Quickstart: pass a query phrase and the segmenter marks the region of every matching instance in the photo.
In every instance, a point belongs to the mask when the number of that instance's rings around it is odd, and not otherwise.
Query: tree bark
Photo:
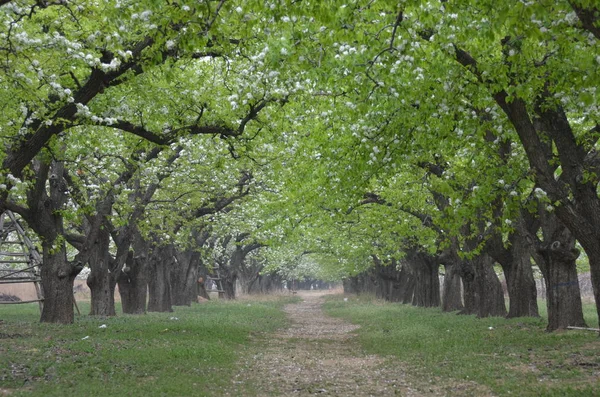
[[[545,259],[540,267],[544,276],[547,294],[548,324],[547,331],[553,331],[559,329],[565,329],[569,326],[587,327],[583,315],[581,298],[575,261],[579,255],[579,251],[574,246],[574,244],[561,244],[559,240],[555,240],[552,244],[541,249],[541,252]]]
[[[500,263],[505,275],[509,298],[509,307],[508,318],[532,316],[530,317],[539,317],[537,301],[537,290],[531,264],[531,243],[526,237],[526,233],[524,230],[523,219],[518,219],[515,231],[510,237],[510,262]]]
[[[133,251],[129,251],[125,266],[119,275],[118,282],[121,299],[123,313],[130,314],[146,314],[147,294],[148,285],[147,274],[147,265],[145,256],[140,257],[136,257]]]
[[[238,280],[240,284],[241,294],[250,294],[253,286],[256,282],[263,267],[263,264],[254,258],[245,258],[245,260],[243,261],[238,273],[239,275]]]
[[[516,221],[516,230],[509,236],[510,248],[505,248],[500,235],[496,234],[487,243],[485,252],[494,258],[499,263],[503,270],[506,282],[509,299],[509,307],[508,318],[521,317],[538,317],[539,313],[537,303],[537,290],[531,264],[531,244],[526,237],[526,233],[523,232],[523,218]]]
[[[463,288],[463,294],[464,308],[457,314],[463,314],[467,315],[472,314],[478,314],[479,297],[476,280],[476,274],[473,263],[469,261],[461,261],[457,263],[457,266],[456,270],[460,276]]]
[[[198,267],[200,258],[200,254],[192,250],[187,250],[183,252],[178,252],[174,246],[172,251],[176,252],[173,265],[171,272],[171,279],[172,301],[173,305],[180,306],[190,306],[192,302],[196,301],[198,294],[197,286],[198,274]]]
[[[357,282],[358,280],[356,276],[351,276],[353,277],[348,277],[343,279],[342,281],[342,285],[344,294],[358,294],[358,289]]]
[[[237,279],[237,276],[233,275],[229,275],[228,277],[224,278],[221,279],[223,290],[223,295],[224,299],[231,300],[235,299],[236,297],[236,289],[235,287]]]
[[[460,270],[457,268],[461,265],[455,264],[445,264],[445,273],[443,285],[442,306],[442,311],[446,312],[463,311],[465,308],[462,301],[462,285],[460,275]]]
[[[540,205],[540,217],[544,242],[538,240],[538,249],[534,257],[543,275],[546,288],[546,301],[548,313],[548,332],[560,329],[565,329],[569,326],[587,327],[583,315],[581,296],[576,266],[576,260],[580,253],[575,246],[575,239],[570,231],[558,220],[554,214],[548,212]]]
[[[155,312],[172,312],[172,300],[170,276],[173,257],[172,247],[168,245],[166,246],[154,246],[149,257],[148,270],[148,292],[149,296],[148,305],[148,311]]]
[[[477,311],[477,316],[480,318],[491,316],[506,316],[507,312],[505,302],[503,289],[498,277],[493,268],[493,259],[486,254],[482,254],[473,259],[475,274],[474,280],[478,298]]]
[[[90,315],[103,316],[116,316],[114,296],[118,273],[114,274],[110,272],[110,268],[111,256],[109,250],[110,238],[110,234],[107,228],[101,228],[95,235],[96,239],[91,244],[88,260],[91,270],[87,280],[87,284],[91,292],[91,300]]]
[[[422,307],[436,307],[440,305],[439,265],[435,258],[423,253],[417,253],[410,256],[411,267],[415,276],[415,286],[412,305]]]
[[[74,323],[74,296],[73,292],[74,280],[81,269],[74,268],[72,264],[67,261],[66,249],[63,243],[58,247],[52,247],[52,244],[43,243],[43,265],[41,268],[42,287],[44,295],[44,302],[41,317],[41,322],[68,324]]]
[[[11,210],[20,214],[30,227],[40,236],[42,243],[43,264],[41,268],[41,283],[44,296],[44,302],[41,315],[41,322],[69,324],[74,322],[74,297],[73,293],[74,279],[84,266],[79,262],[72,263],[67,260],[65,241],[62,237],[64,233],[63,218],[61,214],[67,200],[67,184],[63,177],[64,165],[60,162],[54,162],[50,164],[39,161],[35,161],[32,168],[35,174],[35,179],[27,192],[27,208],[14,205],[7,203]],[[49,181],[49,195],[46,189],[46,182]]]

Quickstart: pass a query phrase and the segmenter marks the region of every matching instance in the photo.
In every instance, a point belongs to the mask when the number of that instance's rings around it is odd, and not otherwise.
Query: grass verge
[[[325,309],[328,314],[346,319],[362,327],[356,331],[362,347],[370,353],[395,356],[407,364],[409,371],[419,377],[442,383],[461,382],[475,382],[488,387],[495,395],[544,396],[600,396],[600,341],[596,333],[587,331],[563,331],[551,333],[545,332],[546,320],[530,318],[507,319],[501,318],[478,319],[473,316],[461,316],[451,313],[441,313],[439,309],[426,309],[379,301],[369,297],[346,296],[345,302],[340,295],[328,298]],[[598,323],[593,305],[586,305],[585,310],[586,321],[593,327]]]
[[[75,324],[67,326],[38,323],[39,311],[36,305],[4,305],[0,307],[0,395],[57,396],[143,396],[152,395],[171,396],[192,395],[201,396],[222,395],[221,391],[229,385],[236,372],[236,354],[249,344],[252,335],[273,331],[286,325],[287,321],[281,307],[295,298],[282,298],[275,300],[251,301],[212,301],[190,307],[176,307],[174,313],[151,313],[139,316],[122,315],[111,318],[77,317]],[[80,304],[82,313],[89,311],[89,305]]]

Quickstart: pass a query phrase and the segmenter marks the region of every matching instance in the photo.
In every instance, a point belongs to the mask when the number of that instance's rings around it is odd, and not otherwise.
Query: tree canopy
[[[593,220],[600,219],[596,147],[599,128],[600,34],[598,6],[590,1],[403,1],[393,4],[382,1],[167,1],[8,0],[0,2],[0,59],[2,163],[0,206],[20,213],[42,240],[46,255],[54,255],[69,242],[84,265],[94,257],[90,243],[105,230],[106,246],[120,270],[135,236],[154,243],[196,250],[199,230],[214,236],[201,241],[205,248],[258,247],[251,257],[284,278],[315,277],[329,280],[360,274],[380,261],[394,264],[417,252],[443,262],[451,250],[454,259],[469,260],[495,248],[509,249],[528,214],[554,216],[569,229],[589,257],[598,302],[600,297],[600,239]]]

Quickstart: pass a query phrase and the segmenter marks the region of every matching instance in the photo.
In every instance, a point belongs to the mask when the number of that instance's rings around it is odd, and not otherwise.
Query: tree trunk
[[[425,307],[435,307],[440,306],[439,266],[435,260],[435,259],[426,254],[419,253],[411,256],[412,269],[415,276],[415,287],[412,304],[416,306]]]
[[[246,295],[250,294],[252,288],[259,276],[259,272],[253,273],[245,272],[241,272],[240,276],[238,277],[239,285],[240,283],[241,294]]]
[[[552,202],[561,202],[554,209],[556,215],[581,244],[588,256],[590,267],[591,278],[598,317],[600,322],[600,231],[597,227],[600,223],[600,202],[597,178],[585,176],[588,174],[595,175],[596,171],[588,162],[589,155],[594,153],[586,149],[587,139],[578,140],[570,126],[570,122],[564,109],[553,101],[549,91],[543,91],[536,95],[536,103],[528,104],[521,98],[511,98],[507,92],[496,88],[493,97],[506,114],[516,131],[527,155],[536,183]],[[457,50],[456,55],[459,62],[468,67],[473,67],[472,56],[461,50]],[[561,173],[559,178],[555,178],[556,160],[560,161]],[[548,150],[548,139],[550,137],[554,152]],[[528,105],[533,105],[535,114],[530,115]]]
[[[210,297],[207,291],[205,283],[205,278],[201,276],[198,278],[197,285],[197,296],[205,299],[210,301]]]
[[[149,296],[148,307],[148,311],[155,312],[172,312],[172,302],[170,276],[171,270],[171,266],[173,262],[172,253],[169,246],[163,247],[158,247],[153,247],[148,266],[148,292]]]
[[[563,329],[569,326],[587,327],[583,315],[582,309],[581,294],[579,286],[575,261],[579,254],[578,249],[565,247],[556,241],[551,246],[544,249],[544,255],[546,259],[545,265],[540,266],[544,275],[547,294],[548,324],[547,330],[551,331],[559,329]]]
[[[236,298],[236,294],[235,285],[237,280],[238,279],[234,276],[224,279],[222,278],[223,295],[224,299],[231,300],[235,299]]]
[[[572,234],[553,214],[541,213],[543,231],[545,243],[539,245],[538,251],[539,255],[534,256],[543,275],[546,288],[546,300],[548,312],[548,331],[552,331],[570,326],[587,327],[583,315],[580,289],[576,266],[576,260],[580,253],[575,247],[575,239]]]
[[[442,311],[446,312],[463,311],[465,308],[462,301],[460,272],[458,268],[460,264],[450,264],[445,266],[445,273],[443,285],[442,307]]]
[[[59,246],[58,250],[44,243],[43,246],[43,265],[41,268],[42,287],[44,296],[44,302],[41,317],[41,322],[69,324],[73,323],[74,319],[74,296],[73,292],[74,280],[79,272],[74,270],[72,265],[67,261],[66,250],[64,243]]]
[[[61,213],[67,200],[67,184],[63,177],[64,165],[58,161],[51,164],[35,161],[32,168],[36,175],[36,179],[27,192],[28,210],[20,207],[15,209],[25,219],[28,224],[41,238],[43,251],[43,264],[41,268],[41,282],[44,298],[44,302],[41,315],[41,322],[69,324],[74,322],[74,296],[73,291],[74,279],[84,266],[80,263],[70,263],[67,259],[65,241],[60,237],[64,236],[63,218]],[[49,180],[49,196],[47,193],[46,184]],[[48,177],[50,169],[53,173]]]
[[[401,290],[402,297],[401,302],[404,304],[411,304],[413,300],[416,283],[416,278],[409,266],[407,269],[407,274],[404,280],[399,287]]]
[[[588,257],[590,268],[591,282],[594,294],[596,309],[599,318],[600,320],[600,232],[596,226],[594,230],[588,230],[588,233],[584,230],[577,230],[574,226],[570,226],[565,222],[566,218],[561,218],[561,221],[567,225],[575,237],[581,244]],[[595,221],[591,221],[594,225],[600,225],[600,220],[600,205],[594,217]]]
[[[200,260],[200,253],[194,251],[190,256],[189,266],[188,268],[186,285],[185,292],[186,290],[185,302],[197,302],[197,298],[199,295],[199,286],[197,282],[199,278]]]
[[[127,258],[126,265],[120,273],[118,280],[119,289],[121,300],[123,313],[130,314],[145,314],[147,297],[148,281],[146,275],[147,269],[145,256],[141,257],[135,257],[133,252],[130,251]]]
[[[402,302],[405,292],[406,287],[408,286],[409,266],[406,264],[399,265],[396,260],[391,260],[390,264],[384,265],[378,258],[374,257],[375,267],[373,270],[377,278],[377,297],[392,302]]]
[[[116,281],[117,277],[110,272],[110,264],[111,258],[109,250],[110,238],[110,234],[106,228],[102,228],[98,233],[95,240],[91,244],[88,262],[91,270],[87,280],[87,284],[91,292],[91,300],[90,315],[101,316],[112,316],[116,315],[115,308],[114,296]]]
[[[357,284],[358,280],[356,276],[351,276],[353,277],[348,277],[343,279],[342,282],[343,290],[344,294],[358,294],[358,288]]]
[[[515,230],[510,237],[510,261],[507,263],[500,262],[504,272],[506,281],[509,299],[509,307],[508,318],[521,317],[539,317],[539,313],[537,303],[537,290],[533,274],[531,263],[531,242],[527,239],[522,217],[518,222]]]
[[[457,270],[460,276],[462,282],[463,292],[464,309],[459,312],[459,314],[477,314],[480,299],[477,287],[476,278],[476,274],[474,266],[471,261],[460,261]]]
[[[493,259],[486,254],[482,254],[473,259],[473,263],[475,272],[475,286],[478,298],[477,312],[477,316],[481,318],[491,316],[507,316],[506,308],[503,289],[496,273],[493,268]]]
[[[402,266],[399,272],[397,272],[397,276],[395,280],[392,280],[391,290],[390,292],[389,301],[394,302],[402,302],[408,283],[408,279],[410,276],[407,266]]]
[[[198,294],[197,285],[198,275],[199,253],[189,250],[182,253],[176,253],[175,258],[171,272],[171,281],[172,299],[173,305],[180,306],[190,306],[192,302],[196,301]],[[174,246],[172,251],[177,252]]]

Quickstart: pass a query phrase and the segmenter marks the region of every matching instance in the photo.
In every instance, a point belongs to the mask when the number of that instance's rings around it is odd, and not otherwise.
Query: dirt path
[[[414,396],[445,395],[439,388],[426,383],[416,384],[408,379],[400,364],[378,356],[364,354],[359,347],[352,331],[359,327],[339,319],[326,316],[321,309],[324,292],[308,291],[299,293],[304,302],[285,306],[285,310],[292,323],[291,327],[269,336],[268,347],[259,353],[241,359],[242,369],[234,382],[233,390],[228,391],[228,395],[240,395],[242,389],[252,390],[258,395],[289,396],[302,396],[318,394],[336,396],[386,396],[391,395]]]

